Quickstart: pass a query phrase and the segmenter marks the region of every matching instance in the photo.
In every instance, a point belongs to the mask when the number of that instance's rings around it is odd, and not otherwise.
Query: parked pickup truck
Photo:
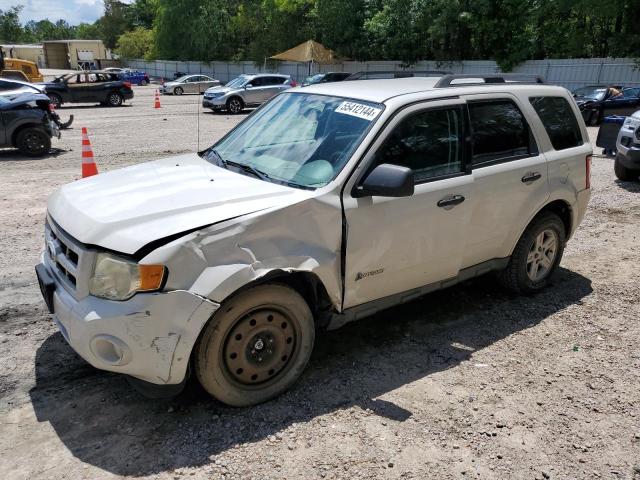
[[[470,278],[493,271],[507,289],[526,294],[548,287],[561,260],[565,245],[582,220],[590,195],[591,146],[581,114],[567,89],[540,83],[542,79],[518,76],[448,76],[325,83],[282,92],[203,152],[162,159],[101,174],[63,186],[49,198],[45,231],[45,250],[36,271],[45,300],[63,336],[78,353],[95,367],[128,375],[140,387],[178,392],[191,371],[212,396],[230,405],[245,406],[265,401],[290,388],[303,371],[313,349],[316,332],[333,328]]]
[[[130,83],[120,79],[119,74],[101,71],[76,72],[57,77],[51,82],[38,84],[42,86],[56,108],[66,103],[98,103],[109,106],[121,106],[125,101],[133,98],[134,94]]]
[[[629,181],[638,180],[640,176],[640,109],[630,116],[626,118],[618,134],[616,145],[616,156],[614,166],[614,172],[618,179],[624,181]]]

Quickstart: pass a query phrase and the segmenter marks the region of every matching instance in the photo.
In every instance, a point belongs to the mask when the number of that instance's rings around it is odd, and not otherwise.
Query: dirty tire
[[[32,157],[38,157],[44,155],[50,151],[51,145],[51,139],[44,129],[37,127],[30,127],[24,129],[19,132],[16,138],[16,146],[22,154]]]
[[[640,170],[635,170],[627,168],[621,164],[617,156],[614,162],[614,171],[617,178],[622,181],[632,181],[637,180],[640,175]]]
[[[61,96],[55,93],[49,93],[48,96],[52,104],[56,109],[60,107],[62,104],[62,100]]]
[[[244,108],[244,104],[241,98],[237,97],[233,97],[228,100],[226,104],[226,108],[229,113],[236,114],[241,113]]]
[[[180,87],[175,87],[173,93],[175,95],[182,95],[184,92],[184,90]]]
[[[291,387],[304,370],[312,351],[315,337],[315,327],[312,313],[307,303],[295,290],[280,284],[266,284],[249,289],[224,302],[205,328],[196,346],[195,359],[195,369],[197,377],[206,391],[220,401],[231,406],[241,407],[259,404],[279,395]]]
[[[122,105],[123,101],[123,97],[117,92],[110,92],[107,98],[107,104],[111,107],[117,107]]]
[[[536,292],[547,286],[551,278],[557,269],[562,257],[566,236],[564,224],[557,214],[550,212],[544,212],[535,217],[523,233],[517,244],[506,268],[498,273],[498,279],[505,288],[514,292],[528,294]],[[532,279],[530,275],[530,256],[535,252],[533,248],[537,239],[542,235],[555,236],[556,246],[555,254],[549,266],[538,278]]]

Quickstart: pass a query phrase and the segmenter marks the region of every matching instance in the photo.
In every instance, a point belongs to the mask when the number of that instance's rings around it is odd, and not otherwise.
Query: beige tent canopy
[[[321,64],[325,64],[336,63],[339,59],[338,54],[332,50],[317,42],[312,40],[309,40],[301,44],[286,51],[270,57],[272,59],[284,61],[305,62],[309,64],[309,72],[311,72],[311,66],[313,62]]]

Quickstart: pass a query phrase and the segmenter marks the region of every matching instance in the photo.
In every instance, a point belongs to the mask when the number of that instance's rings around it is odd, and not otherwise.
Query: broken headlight
[[[161,265],[144,265],[105,253],[98,253],[89,287],[90,293],[95,296],[112,300],[126,300],[138,292],[158,290],[162,285],[165,274],[165,267]]]

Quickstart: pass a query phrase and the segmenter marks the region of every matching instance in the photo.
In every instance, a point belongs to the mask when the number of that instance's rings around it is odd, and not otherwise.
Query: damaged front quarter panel
[[[323,284],[334,308],[339,312],[341,305],[341,270],[340,261],[342,236],[342,217],[339,196],[332,194],[307,198],[291,205],[264,210],[210,226],[182,237],[153,251],[143,259],[143,263],[161,263],[167,265],[169,273],[165,290],[184,289],[218,303],[223,301],[237,290],[274,272],[308,272],[314,274]]]

